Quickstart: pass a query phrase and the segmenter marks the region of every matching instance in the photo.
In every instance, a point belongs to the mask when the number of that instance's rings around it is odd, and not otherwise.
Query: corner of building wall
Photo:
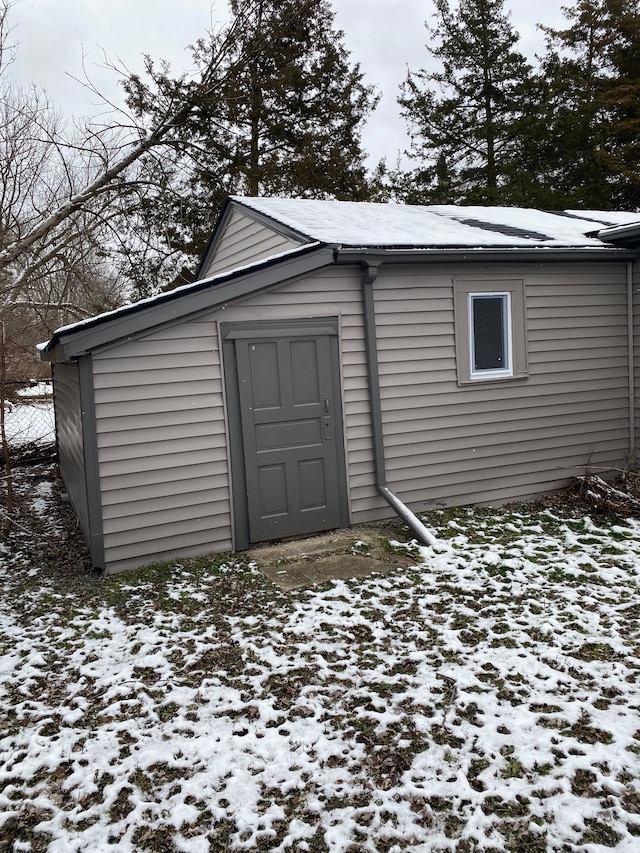
[[[238,546],[236,528],[235,482],[232,476],[233,472],[230,463],[232,455],[233,434],[229,421],[228,380],[226,370],[225,357],[231,356],[228,347],[225,352],[222,325],[222,320],[215,318],[216,336],[219,378],[221,385],[225,434],[225,439],[229,500],[231,546],[234,551],[240,550]]]
[[[81,414],[85,477],[89,526],[89,545],[92,567],[97,571],[104,571],[106,565],[105,554],[97,438],[95,402],[93,374],[93,366],[91,354],[87,353],[78,358]]]

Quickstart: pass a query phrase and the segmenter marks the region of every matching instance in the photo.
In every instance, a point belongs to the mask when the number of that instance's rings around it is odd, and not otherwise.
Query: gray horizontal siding
[[[374,287],[379,345],[380,375],[388,485],[416,509],[470,502],[498,502],[558,488],[589,468],[609,468],[623,465],[628,448],[628,366],[625,269],[623,264],[568,264],[473,268],[474,277],[526,279],[529,375],[526,379],[459,387],[456,380],[452,278],[470,274],[462,268],[382,268]],[[355,487],[366,491],[371,466],[365,445],[353,454]],[[358,424],[366,441],[364,413]]]
[[[105,518],[127,515],[125,504],[133,505],[138,504],[138,511],[145,511],[146,507],[157,501],[166,506],[172,501],[177,505],[181,505],[189,496],[211,491],[212,494],[219,495],[224,489],[228,481],[227,474],[210,474],[194,468],[182,468],[181,477],[174,478],[170,491],[159,489],[157,485],[162,484],[161,474],[154,478],[147,473],[144,477],[138,475],[130,477],[122,488],[115,488],[109,491],[110,501],[102,510]]]
[[[114,347],[94,355],[94,380],[98,429],[97,439],[103,506],[105,552],[109,571],[117,571],[154,560],[228,550],[232,547],[230,492],[221,366],[218,345],[218,322],[336,316],[340,318],[341,347],[354,354],[353,368],[345,367],[343,401],[348,479],[352,471],[351,454],[364,452],[371,459],[371,438],[368,420],[362,425],[363,412],[368,412],[363,328],[360,313],[360,273],[356,268],[347,273],[332,269],[259,295],[248,301]],[[351,503],[351,514],[356,516],[372,503],[380,508],[387,505],[376,495],[372,477]],[[358,421],[357,437],[351,440],[351,424]]]
[[[231,525],[226,440],[216,323],[205,318],[188,321],[94,355],[94,389],[96,405],[98,455],[103,507],[105,557],[109,571],[117,571],[147,562],[231,549]]]
[[[199,278],[205,278],[262,260],[287,250],[295,248],[299,244],[277,233],[236,210],[233,210],[220,236],[213,259],[202,272]]]
[[[53,364],[54,403],[60,472],[72,506],[78,518],[86,541],[89,541],[89,521],[85,473],[79,375],[78,364],[76,362],[67,364]]]
[[[132,458],[144,453],[150,442],[160,448],[164,445],[173,450],[178,441],[189,439],[197,440],[201,433],[201,425],[191,417],[186,422],[174,423],[150,427],[143,432],[136,429],[122,429],[101,435],[99,445],[102,449],[102,457],[106,462],[113,458],[127,458],[122,454],[128,454]],[[216,437],[211,440],[212,445],[223,446],[225,437]],[[164,420],[169,413],[164,413]],[[119,419],[113,419],[114,424]],[[213,406],[210,411],[215,412]],[[191,415],[191,411],[184,414]]]
[[[594,263],[575,265],[473,268],[474,276],[526,278],[529,374],[524,380],[459,387],[457,382],[452,279],[470,273],[463,267],[382,267],[374,287],[388,484],[416,510],[443,505],[511,500],[558,488],[588,468],[610,468],[623,463],[628,449],[628,373],[625,269],[622,265]],[[350,517],[353,522],[387,517],[392,513],[375,489],[361,304],[359,267],[329,269],[259,294],[237,304],[94,355],[98,445],[107,559],[112,570],[164,558],[227,550],[232,546],[230,495],[222,374],[218,345],[218,322],[339,316],[344,424]]]
[[[383,508],[388,505],[377,495],[373,476],[362,494],[354,498],[350,483],[353,469],[352,463],[353,453],[364,450],[372,459],[372,442],[368,416],[368,393],[361,302],[361,272],[358,267],[348,268],[331,268],[305,278],[259,294],[244,303],[227,306],[219,318],[226,322],[289,319],[329,316],[338,316],[340,337],[344,430],[350,517],[355,518],[371,505]],[[363,411],[367,413],[366,426],[354,437],[353,430]]]
[[[107,572],[114,573],[154,563],[200,556],[205,554],[224,552],[230,550],[230,544],[226,543],[221,547],[212,547],[209,532],[205,529],[195,533],[189,524],[189,530],[185,529],[182,536],[177,526],[172,528],[170,536],[162,536],[162,531],[141,529],[135,538],[127,535],[123,545],[112,543],[110,547],[110,561]],[[176,542],[181,543],[176,548]]]
[[[633,450],[636,463],[640,460],[640,262],[633,263],[632,276],[634,348],[633,368],[634,372],[634,431]]]

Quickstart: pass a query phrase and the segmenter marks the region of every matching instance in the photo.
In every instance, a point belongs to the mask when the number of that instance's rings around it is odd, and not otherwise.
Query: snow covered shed
[[[421,207],[309,200],[234,197],[227,201],[193,284],[56,331],[41,354],[52,363],[60,470],[90,549],[94,566],[111,573],[154,561],[245,548],[255,542],[315,532],[404,513],[463,503],[498,503],[543,493],[566,485],[576,474],[624,466],[634,451],[640,324],[639,214],[443,206]]]

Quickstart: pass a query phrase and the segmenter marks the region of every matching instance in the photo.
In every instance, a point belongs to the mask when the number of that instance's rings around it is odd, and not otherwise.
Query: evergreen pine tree
[[[427,28],[432,44],[426,49],[440,62],[441,70],[409,72],[398,100],[410,127],[411,145],[409,156],[421,163],[414,175],[413,201],[519,204],[527,200],[529,189],[527,176],[524,172],[522,151],[527,123],[539,111],[539,97],[531,67],[517,48],[518,36],[504,10],[504,0],[461,0],[454,10],[448,0],[436,0],[436,25]]]
[[[579,0],[574,7],[563,8],[570,26],[562,30],[544,29],[547,36],[547,52],[543,60],[543,71],[548,81],[548,103],[544,124],[547,135],[545,158],[548,165],[547,180],[560,204],[567,206],[607,209],[620,208],[637,209],[640,205],[640,18],[637,0]]]
[[[233,163],[238,189],[250,195],[283,194],[310,197],[332,197],[355,200],[367,197],[367,189],[360,133],[363,122],[376,101],[371,88],[363,85],[363,77],[358,65],[351,65],[343,40],[343,33],[334,28],[334,15],[328,0],[258,0],[252,15],[252,25],[244,33],[244,48],[251,58],[240,75],[230,81],[222,100],[226,109],[225,122],[236,132]],[[247,0],[230,0],[234,15],[247,6]]]
[[[154,228],[169,249],[179,249],[194,262],[204,247],[219,208],[228,194],[273,195],[360,200],[370,197],[360,135],[364,121],[378,100],[372,88],[364,84],[359,65],[351,62],[343,41],[343,33],[334,27],[334,16],[329,0],[230,0],[231,13],[244,16],[245,24],[236,35],[235,53],[246,58],[233,74],[220,73],[221,84],[194,110],[189,123],[190,155],[195,152],[195,168],[183,168],[186,151],[179,151],[175,164],[168,164],[167,191],[148,205],[144,229]],[[187,81],[171,79],[165,66],[158,70],[148,63],[155,86],[167,91],[188,85]],[[196,64],[207,65],[216,41],[203,39],[193,47]],[[129,104],[144,113],[146,103],[143,89],[129,89]]]
[[[610,62],[615,74],[603,90],[603,109],[609,113],[611,130],[608,141],[605,163],[612,176],[614,187],[611,200],[613,205],[631,210],[640,210],[640,5],[637,0],[626,2],[611,0],[611,16],[615,20],[617,36],[610,50]]]

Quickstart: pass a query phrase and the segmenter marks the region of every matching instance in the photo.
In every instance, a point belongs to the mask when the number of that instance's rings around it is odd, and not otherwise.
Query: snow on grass
[[[0,703],[2,722],[0,785],[0,847],[7,850],[90,851],[358,851],[637,851],[640,845],[639,598],[640,524],[499,511],[462,511],[430,517],[446,547],[440,554],[422,548],[422,563],[394,573],[283,594],[252,565],[231,557],[160,566],[110,579],[77,578],[52,570],[36,573],[17,542],[5,557],[1,578]],[[45,488],[34,499],[48,499]]]

